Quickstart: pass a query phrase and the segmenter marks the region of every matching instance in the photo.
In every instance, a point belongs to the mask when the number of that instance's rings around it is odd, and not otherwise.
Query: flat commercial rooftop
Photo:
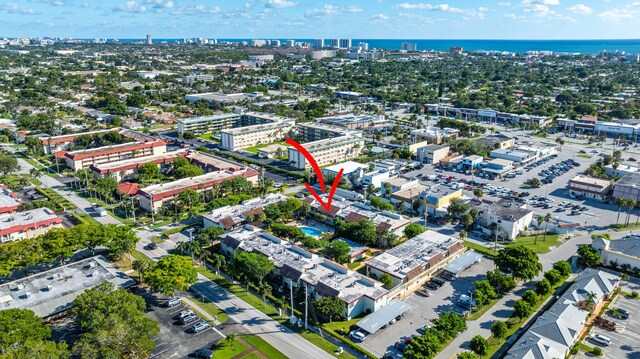
[[[471,265],[480,261],[483,255],[471,250],[466,252],[458,258],[451,262],[442,268],[446,271],[457,275],[463,271],[471,266]]]
[[[247,174],[258,175],[259,171],[244,168],[235,171],[227,170],[223,170],[211,172],[198,176],[180,179],[172,182],[154,185],[142,189],[138,192],[149,197],[181,190],[187,188],[197,188],[201,184],[206,185],[216,181],[222,181]]]
[[[66,310],[70,308],[74,299],[83,292],[105,281],[110,281],[118,288],[123,288],[133,285],[134,281],[124,273],[118,270],[102,256],[97,256],[14,281],[0,285],[0,310],[15,308],[33,310],[37,316],[46,317]]]
[[[387,324],[393,319],[407,311],[410,307],[410,305],[400,300],[394,300],[389,303],[380,309],[372,313],[360,321],[355,324],[368,333],[372,334]]]

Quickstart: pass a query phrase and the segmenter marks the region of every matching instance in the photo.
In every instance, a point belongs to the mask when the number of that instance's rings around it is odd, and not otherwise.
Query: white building
[[[416,52],[417,50],[417,43],[403,42],[401,44],[401,50],[409,52]]]
[[[75,151],[65,153],[64,156],[67,166],[75,171],[89,167],[93,165],[97,165],[119,161],[140,157],[159,155],[166,153],[166,142],[159,140],[141,141],[122,144]]]
[[[527,205],[505,199],[501,199],[492,204],[482,204],[479,208],[479,224],[489,231],[492,225],[497,225],[499,229],[498,237],[505,239],[513,240],[522,232],[531,225],[533,218],[533,211],[525,207]]]
[[[226,206],[216,209],[209,213],[202,215],[203,223],[204,228],[215,227],[219,227],[228,230],[236,229],[248,223],[248,217],[252,214],[256,214],[262,212],[264,207],[287,200],[288,197],[281,194],[272,193],[260,198],[255,198],[247,200],[236,206]]]
[[[228,150],[235,150],[283,140],[294,126],[294,121],[275,122],[222,130],[221,133],[221,147]]]
[[[37,237],[45,234],[50,230],[54,228],[62,228],[62,220],[51,210],[47,208],[39,208],[21,212],[7,213],[0,215],[0,242],[3,243],[10,241],[22,240]]]
[[[323,166],[355,158],[359,156],[363,149],[365,141],[362,137],[354,136],[342,136],[338,137],[311,142],[305,143],[302,146],[312,155],[319,166]],[[288,156],[290,165],[298,169],[310,168],[310,165],[304,156],[296,149],[291,146],[288,150]]]
[[[619,267],[626,266],[631,270],[635,268],[640,268],[640,235],[636,234],[631,234],[619,239],[608,240],[602,237],[595,237],[592,241],[592,247],[599,252],[601,259],[601,263],[606,266],[610,266],[614,265]]]

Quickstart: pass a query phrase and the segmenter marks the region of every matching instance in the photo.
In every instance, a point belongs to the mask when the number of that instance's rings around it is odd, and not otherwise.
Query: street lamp
[[[502,220],[498,219],[496,223],[495,230],[495,236],[494,247],[494,251],[497,252],[497,243],[499,231],[500,229],[499,224],[502,223]]]

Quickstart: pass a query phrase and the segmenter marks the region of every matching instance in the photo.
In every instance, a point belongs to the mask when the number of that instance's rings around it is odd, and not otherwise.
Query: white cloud
[[[599,17],[606,21],[611,22],[617,23],[623,21],[621,20],[626,20],[635,18],[640,16],[640,10],[634,10],[610,9],[598,14]]]
[[[442,12],[451,13],[462,14],[464,19],[469,19],[473,18],[480,19],[486,18],[484,13],[489,11],[489,9],[485,7],[481,7],[477,9],[464,9],[451,6],[447,4],[442,4],[434,5],[427,3],[402,3],[398,5],[397,4],[397,8],[405,10],[425,10],[437,12]]]
[[[537,5],[559,5],[561,1],[557,0],[523,0],[522,3],[522,4],[526,5],[530,4]]]
[[[29,2],[33,2],[49,4],[55,6],[64,6],[65,4],[66,3],[62,0],[29,0]]]
[[[116,11],[124,12],[137,13],[147,12],[147,7],[135,1],[130,1],[123,4],[121,4],[113,8]]]
[[[267,0],[265,6],[265,7],[272,8],[287,8],[296,6],[296,3],[290,1],[284,0]]]
[[[320,9],[314,9],[309,11],[305,13],[305,17],[316,18],[341,15],[348,13],[356,13],[363,12],[363,9],[356,6],[352,6],[342,7],[334,5],[326,4]]]
[[[377,14],[371,17],[370,20],[372,22],[381,23],[379,22],[384,22],[390,19],[390,17],[384,14],[380,14]]]
[[[588,15],[592,13],[592,9],[588,6],[584,4],[577,4],[568,8],[569,11],[575,14]]]
[[[173,13],[176,14],[192,15],[203,14],[214,14],[221,13],[222,9],[218,6],[195,5],[190,7],[176,9]]]
[[[147,0],[145,4],[150,4],[155,9],[163,9],[167,8],[167,9],[175,7],[174,6],[174,2],[170,0]]]
[[[37,15],[41,13],[35,11],[34,10],[29,8],[30,9],[21,8],[18,4],[14,3],[4,3],[0,9],[1,10],[6,11],[6,12],[11,14],[32,15]]]

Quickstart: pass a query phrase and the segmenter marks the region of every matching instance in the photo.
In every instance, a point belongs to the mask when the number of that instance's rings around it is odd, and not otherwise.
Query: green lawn
[[[486,255],[490,257],[495,257],[493,256],[497,255],[497,251],[488,248],[475,242],[468,241],[464,241],[464,245],[473,250],[479,253]]]
[[[253,352],[241,357],[243,358],[241,359],[261,359],[261,357],[257,354]]]
[[[95,225],[101,225],[100,221],[99,223],[95,218],[86,213],[81,213],[79,214],[74,211],[68,213],[73,217],[80,223]]]
[[[551,250],[550,247],[555,246],[556,247],[561,244],[560,235],[556,234],[551,235],[547,234],[546,236],[541,235],[537,236],[519,237],[513,242],[506,245],[522,245],[531,249],[538,253],[547,253]]]
[[[351,269],[355,269],[359,267],[362,263],[358,261],[350,263],[349,264],[348,262],[347,267]]]
[[[629,225],[619,224],[614,224],[609,227],[615,231],[624,231],[631,230],[640,229],[640,225],[636,225],[635,223],[630,223]]]
[[[479,318],[492,308],[492,306],[496,304],[499,299],[498,297],[498,299],[494,299],[492,300],[487,304],[481,307],[477,310],[476,311],[472,311],[467,318],[467,320],[471,321],[479,319]]]
[[[203,299],[197,295],[193,295],[190,299],[212,316],[216,317],[218,322],[223,323],[228,320],[228,314],[207,299]]]
[[[272,145],[277,144],[285,146],[290,146],[284,141],[276,141],[276,142],[265,144],[258,145],[246,148],[244,148],[244,150],[252,153],[257,154],[259,149]]]
[[[287,356],[286,356],[259,336],[253,335],[245,336],[241,338],[270,359],[287,359]]]
[[[329,341],[323,338],[319,335],[313,332],[307,331],[297,333],[305,339],[326,352],[338,358],[345,359],[355,359],[357,358],[346,351],[339,355],[335,355],[335,351],[339,348]]]
[[[213,358],[224,359],[231,358],[247,350],[247,349],[243,344],[236,340],[232,347],[228,341],[224,340],[220,341],[215,349]]]

